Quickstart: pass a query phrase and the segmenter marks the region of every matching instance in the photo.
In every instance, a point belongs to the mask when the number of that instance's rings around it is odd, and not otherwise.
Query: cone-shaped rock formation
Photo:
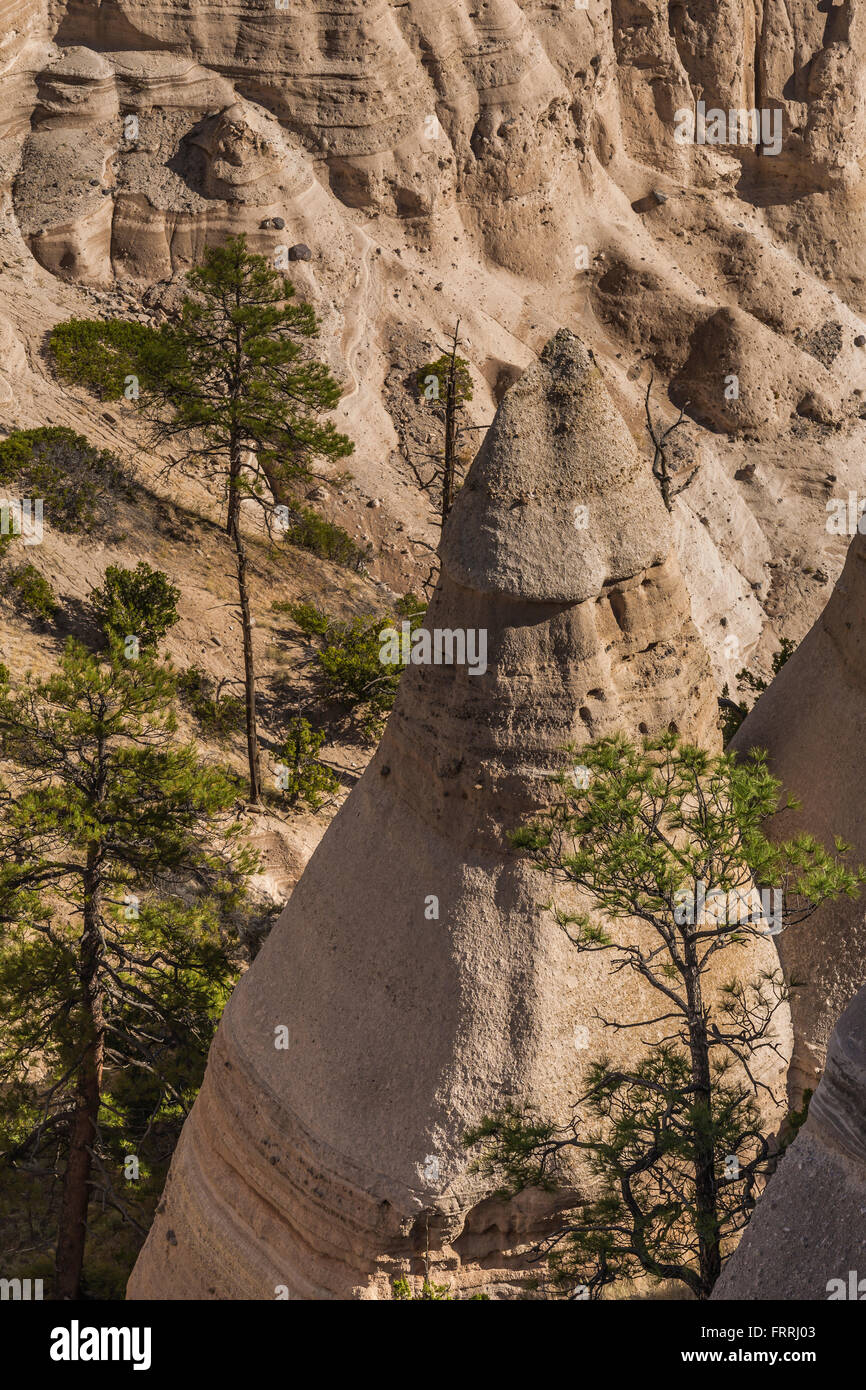
[[[532,1192],[509,1204],[492,1198],[470,1167],[461,1136],[487,1113],[509,1101],[561,1116],[574,1096],[588,1055],[575,1048],[576,1028],[595,1025],[595,1010],[634,1018],[639,985],[574,952],[543,907],[545,883],[511,848],[507,836],[551,794],[545,774],[563,766],[563,747],[618,729],[635,736],[671,726],[712,746],[718,717],[708,662],[689,617],[689,601],[671,545],[668,514],[589,352],[563,330],[505,397],[445,528],[440,581],[425,620],[426,632],[476,633],[487,663],[410,665],[373,762],[327,831],[263,950],[232,996],[211,1051],[204,1084],[181,1138],[156,1220],[129,1284],[131,1298],[273,1298],[280,1287],[292,1298],[387,1297],[394,1276],[421,1273],[428,1252],[431,1277],[506,1295],[518,1282],[523,1252],[550,1210],[551,1198]],[[749,960],[770,966],[775,955],[770,941],[758,948]],[[630,1032],[622,1044],[605,1037],[598,1050],[633,1046]]]
[[[802,810],[779,815],[770,833],[785,838],[804,828],[830,847],[838,834],[853,845],[852,861],[866,863],[866,822],[863,815],[863,789],[866,776],[866,635],[862,617],[866,601],[866,536],[857,534],[852,542],[843,573],[824,612],[763,695],[734,738],[732,747],[741,751],[758,745],[769,750],[771,770],[802,803]],[[813,1088],[821,1071],[831,1031],[842,1011],[863,984],[866,953],[866,909],[862,895],[857,899],[842,898],[826,905],[804,923],[780,934],[776,941],[786,977],[804,982],[791,999],[794,1047],[791,1071],[791,1096],[797,1103],[804,1087]]]
[[[743,1237],[713,1293],[713,1299],[784,1300],[862,1300],[866,1294],[866,1036],[866,990],[861,990],[840,1018],[829,1044],[824,1074],[811,1102],[807,1121],[770,1182]]]

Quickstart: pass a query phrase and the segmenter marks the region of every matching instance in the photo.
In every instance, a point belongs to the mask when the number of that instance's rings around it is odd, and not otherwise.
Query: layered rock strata
[[[364,544],[400,527],[411,540],[380,551],[377,577],[402,592],[426,572],[430,521],[395,433],[402,405],[418,406],[410,366],[427,360],[425,338],[445,341],[459,318],[476,380],[475,422],[488,419],[484,385],[526,365],[560,323],[590,340],[633,427],[642,415],[646,359],[704,426],[700,483],[680,497],[680,562],[720,688],[746,666],[764,675],[774,636],[799,637],[819,610],[843,556],[824,528],[821,488],[828,473],[862,492],[866,476],[861,425],[866,253],[861,233],[866,112],[861,74],[866,53],[862,18],[850,2],[821,9],[808,0],[731,1],[672,6],[655,0],[532,7],[509,0],[332,1],[326,14],[302,0],[164,0],[0,0],[0,196],[12,242],[20,229],[29,252],[24,281],[41,285],[38,269],[90,291],[129,290],[172,312],[179,278],[210,244],[244,231],[254,249],[284,265],[291,245],[308,244],[312,259],[292,279],[322,320],[321,351],[346,387],[341,421],[357,444],[353,472],[360,493],[333,498],[334,519]],[[739,565],[743,527],[720,524],[734,502],[761,530],[761,564]],[[678,140],[682,119],[700,104],[724,126],[707,140]],[[779,146],[760,154],[738,124],[752,109],[779,134]],[[399,364],[405,389],[395,404],[384,381]],[[382,497],[377,527],[368,529],[367,501]],[[779,563],[802,550],[810,567]]]

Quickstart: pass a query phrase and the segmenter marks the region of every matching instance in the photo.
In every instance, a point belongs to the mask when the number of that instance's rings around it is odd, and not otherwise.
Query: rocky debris
[[[816,1301],[862,1299],[864,1235],[866,1228],[866,989],[861,989],[845,1010],[834,1029],[827,1053],[826,1068],[809,1106],[808,1118],[767,1186],[736,1251],[732,1255],[712,1295],[714,1300],[775,1300]]]
[[[105,56],[77,47],[50,64],[39,78],[40,99],[13,188],[17,219],[40,263],[55,274],[86,284],[106,284],[115,276],[152,282],[172,274],[174,239],[187,253],[191,224],[202,244],[215,203],[222,199],[236,230],[285,229],[284,217],[253,221],[256,207],[296,197],[314,183],[310,164],[269,113],[237,96],[224,84],[232,99],[198,122],[182,103],[212,97],[215,83],[205,69],[181,59],[167,65],[165,54],[150,73],[130,54]],[[93,211],[100,196],[113,201],[104,217]],[[118,91],[134,108],[121,118]],[[155,109],[148,101],[156,88],[161,102]],[[179,83],[171,98],[163,88]]]
[[[802,811],[785,811],[773,820],[769,834],[783,839],[805,829],[830,846],[837,834],[852,845],[853,862],[866,862],[866,826],[863,815],[863,788],[866,777],[866,640],[862,616],[866,603],[866,536],[857,533],[852,540],[843,573],[819,619],[771,683],[737,733],[731,745],[737,751],[759,746],[768,750],[771,771],[802,804]],[[828,903],[802,925],[790,927],[776,939],[786,978],[805,982],[794,992],[791,1005],[795,1044],[790,1077],[791,1099],[798,1105],[804,1088],[813,1088],[822,1069],[830,1035],[837,1018],[863,983],[863,962],[866,957],[866,903],[862,897]]]
[[[288,256],[290,261],[310,261],[312,257],[312,253],[310,247],[303,243],[297,243],[289,248]]]
[[[455,1287],[515,1296],[531,1242],[544,1232],[558,1198],[538,1191],[501,1202],[469,1168],[464,1131],[505,1102],[563,1116],[576,1094],[585,1059],[574,1043],[576,1025],[592,1026],[611,1001],[611,977],[595,957],[575,954],[542,905],[550,889],[510,844],[508,832],[550,799],[549,772],[563,766],[564,747],[619,728],[634,735],[674,728],[711,746],[716,742],[716,695],[672,546],[667,512],[588,350],[563,329],[505,396],[449,518],[442,544],[442,570],[424,627],[485,636],[485,670],[446,664],[410,665],[384,736],[371,764],[330,826],[261,953],[232,996],[212,1048],[204,1084],[181,1137],[159,1213],[129,1283],[130,1298],[272,1299],[278,1285],[295,1298],[388,1298],[392,1278],[424,1270]],[[638,982],[617,980],[620,1007],[653,1011]],[[604,1029],[599,1047],[624,1059],[632,1043]],[[770,940],[747,953],[750,965],[773,965]],[[281,1027],[290,1039],[287,1051],[274,1046]],[[778,1085],[782,1063],[764,1078]]]
[[[830,368],[842,349],[844,340],[842,324],[834,321],[822,324],[803,339],[803,347],[827,368]]]

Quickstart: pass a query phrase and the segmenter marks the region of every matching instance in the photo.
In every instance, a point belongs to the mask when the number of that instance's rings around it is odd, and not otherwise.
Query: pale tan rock
[[[50,46],[48,7],[40,0],[0,0],[0,88],[2,92],[0,103],[0,141],[20,138],[29,130],[35,97],[35,75],[44,65]]]
[[[824,1301],[861,1300],[866,1292],[864,1250],[866,1246],[866,990],[861,990],[844,1011],[832,1034],[823,1076],[811,1102],[807,1121],[771,1179],[738,1246],[727,1265],[712,1295],[714,1300],[771,1300]]]
[[[204,1083],[179,1145],[159,1212],[129,1284],[130,1298],[273,1298],[281,1285],[298,1298],[386,1298],[394,1276],[420,1273],[427,1250],[434,1279],[507,1297],[517,1291],[528,1242],[544,1230],[554,1199],[530,1192],[514,1203],[495,1201],[470,1166],[461,1136],[485,1115],[508,1101],[563,1116],[588,1059],[575,1038],[586,1027],[592,1048],[625,1057],[632,1043],[602,1027],[596,1015],[632,1018],[654,1012],[637,982],[574,952],[542,906],[550,886],[510,846],[507,834],[549,798],[548,773],[563,765],[563,747],[616,729],[657,732],[671,726],[712,746],[717,740],[715,695],[674,554],[669,521],[646,464],[611,406],[599,369],[579,340],[562,330],[502,403],[445,530],[442,575],[424,624],[428,630],[470,628],[487,633],[487,672],[436,664],[407,669],[381,747],[314,854],[260,956],[231,998],[214,1042]],[[737,968],[773,966],[770,940],[737,953]],[[583,556],[573,513],[582,505],[590,514]],[[781,1090],[781,1064],[774,1058],[761,1076]],[[274,1047],[281,1026],[288,1032],[288,1050]]]
[[[191,143],[204,151],[207,157],[202,186],[206,196],[242,203],[263,204],[271,202],[277,187],[281,187],[291,197],[301,193],[312,184],[313,178],[309,164],[286,141],[278,124],[262,110],[246,102],[235,102],[216,116],[208,119],[190,137]]]
[[[673,381],[680,400],[688,401],[696,418],[713,429],[731,432],[743,429],[769,438],[788,426],[793,412],[830,424],[837,416],[832,400],[833,382],[829,370],[804,352],[780,343],[777,336],[742,310],[718,309],[695,330],[691,340],[689,357]]]
[[[260,224],[273,216],[286,222],[286,244],[310,244],[314,260],[290,273],[322,317],[321,349],[347,387],[339,421],[359,443],[352,466],[366,496],[383,495],[382,531],[397,525],[428,544],[434,539],[426,506],[411,486],[382,388],[399,334],[446,336],[459,316],[479,375],[494,361],[526,366],[561,322],[577,328],[610,373],[632,347],[666,379],[679,379],[716,437],[729,479],[739,439],[775,441],[764,495],[746,493],[773,556],[816,546],[805,502],[842,451],[854,458],[855,486],[865,481],[858,447],[862,354],[856,347],[866,273],[862,219],[863,27],[841,7],[822,18],[809,0],[766,5],[760,21],[738,0],[674,12],[659,1],[529,10],[514,1],[338,5],[325,30],[306,9],[244,0],[232,7],[128,0],[99,5],[21,0],[3,7],[9,28],[0,30],[0,181],[14,188],[12,215],[39,259],[35,234],[45,231],[45,268],[89,285],[106,283],[97,201],[112,205],[110,274],[133,289],[182,274],[210,241],[244,230],[255,248],[272,257],[276,241]],[[726,109],[767,105],[783,114],[783,153],[759,159],[750,147],[677,145],[674,116],[700,99]],[[760,607],[736,599],[740,646],[766,664],[777,635],[801,636],[822,598],[777,573],[773,604],[765,572]],[[680,550],[695,621],[715,653],[718,621],[738,587],[739,546]],[[248,124],[215,165],[205,147],[235,105],[263,125],[265,145],[285,144],[278,174]],[[380,576],[399,590],[418,585],[418,550],[380,552]],[[638,389],[625,374],[619,404],[636,438],[643,438]],[[830,324],[842,334],[834,360],[809,356],[808,341]],[[729,409],[718,374],[723,356],[742,378],[741,404]],[[835,575],[842,557],[819,536],[815,567]],[[473,423],[489,422],[492,402],[477,391]],[[121,115],[100,121],[108,112],[107,64]],[[353,532],[357,518],[342,498],[335,519]],[[36,138],[50,131],[75,137],[52,147]],[[138,142],[123,134],[130,114],[141,120]]]
[[[125,110],[139,111],[180,109],[197,113],[210,108],[222,109],[236,101],[236,93],[231,81],[181,53],[134,51],[112,52],[110,56],[120,100]]]
[[[106,286],[114,280],[111,262],[112,207],[108,198],[99,201],[91,200],[87,209],[81,211],[76,218],[62,221],[41,229],[30,238],[30,246],[40,265],[63,278],[75,279],[79,283],[90,286]]]
[[[830,848],[838,834],[851,844],[853,863],[866,862],[866,829],[862,810],[866,757],[866,651],[862,615],[866,601],[866,537],[857,533],[851,543],[843,572],[823,613],[761,697],[733,740],[732,748],[743,751],[754,746],[768,749],[771,772],[803,803],[801,812],[785,812],[771,823],[770,834],[781,839],[805,829]],[[828,1041],[836,1019],[863,984],[866,955],[866,910],[862,896],[829,902],[804,924],[786,929],[776,940],[787,978],[802,981],[791,1002],[795,1044],[791,1073],[791,1096],[797,1102],[804,1087],[814,1088],[822,1069]]]
[[[33,124],[67,128],[83,127],[116,118],[120,112],[113,65],[101,55],[86,47],[73,47],[62,51],[59,57],[37,76],[37,104],[33,114]]]

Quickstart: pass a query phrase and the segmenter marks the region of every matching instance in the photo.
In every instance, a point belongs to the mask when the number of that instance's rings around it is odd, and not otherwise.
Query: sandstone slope
[[[635,437],[645,446],[641,404],[649,361],[677,400],[690,400],[702,470],[677,507],[677,552],[719,685],[748,663],[765,671],[779,635],[800,639],[818,613],[841,566],[845,547],[825,530],[825,499],[866,488],[864,448],[864,254],[860,232],[866,123],[863,20],[852,0],[826,9],[806,0],[737,0],[672,7],[659,1],[542,5],[505,0],[415,1],[395,8],[380,0],[336,0],[324,17],[304,0],[288,3],[121,0],[6,0],[0,50],[0,158],[8,224],[23,235],[27,261],[5,265],[4,282],[35,290],[32,313],[43,314],[32,260],[68,281],[172,301],[176,279],[209,241],[243,229],[267,256],[305,242],[312,260],[293,264],[292,276],[323,317],[322,348],[346,385],[342,421],[356,440],[356,490],[329,496],[336,520],[377,543],[377,576],[406,589],[426,570],[433,533],[406,462],[405,445],[423,446],[430,428],[407,383],[459,318],[476,383],[475,421],[487,423],[504,384],[527,366],[560,323],[576,329],[594,348]],[[700,102],[723,109],[758,107],[780,125],[780,152],[759,154],[750,144],[686,145],[675,140],[676,115]]]

